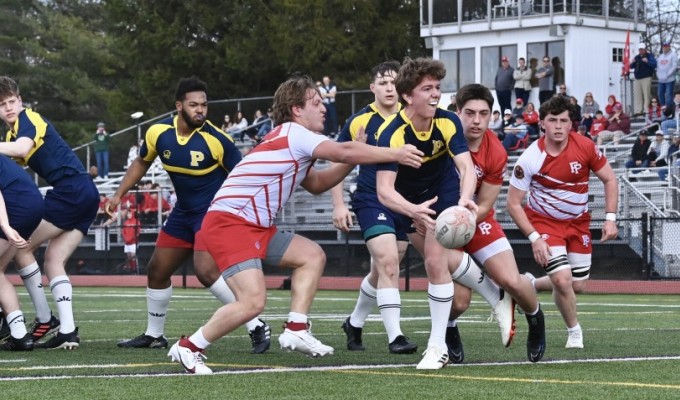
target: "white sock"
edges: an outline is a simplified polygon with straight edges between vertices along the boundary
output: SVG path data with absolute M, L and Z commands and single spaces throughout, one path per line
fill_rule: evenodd
M 453 319 L 455 320 L 449 320 L 447 326 L 447 328 L 450 327 L 452 328 L 457 326 L 457 319 Z
M 18 271 L 28 292 L 36 311 L 36 319 L 40 322 L 45 323 L 50 321 L 52 315 L 42 284 L 42 276 L 37 262 L 33 262 L 24 268 Z
M 354 309 L 350 316 L 350 324 L 354 327 L 359 328 L 363 328 L 367 317 L 377 302 L 377 289 L 371 285 L 367 275 L 363 280 L 360 286 L 359 296 Z
M 582 330 L 580 324 L 577 323 L 574 327 L 568 328 L 568 333 L 570 333 L 580 331 Z
M 428 284 L 428 296 L 431 318 L 431 330 L 430 337 L 428 341 L 428 346 L 432 345 L 436 345 L 442 349 L 446 349 L 445 336 L 448 318 L 450 311 L 454 293 L 454 287 L 453 282 L 443 284 Z
M 196 346 L 202 349 L 204 349 L 208 347 L 211 343 L 205 339 L 205 338 L 202 332 L 202 326 L 201 328 L 189 337 L 189 341 L 190 341 Z
M 302 323 L 307 324 L 308 322 L 308 317 L 307 315 L 291 311 L 289 314 L 288 318 L 288 322 L 298 323 Z
M 23 314 L 21 310 L 18 310 L 13 312 L 6 316 L 6 319 L 10 329 L 10 333 L 13 338 L 19 339 L 23 338 L 27 333 L 27 331 Z
M 403 334 L 400 328 L 400 319 L 401 303 L 399 289 L 394 288 L 377 289 L 377 303 L 388 337 L 388 343 L 394 341 L 397 336 L 403 335 Z
M 50 282 L 50 288 L 55 301 L 60 321 L 60 325 L 59 332 L 64 334 L 73 332 L 75 329 L 75 325 L 72 304 L 73 291 L 71 283 L 69 279 L 66 275 L 62 275 L 53 278 Z
M 155 337 L 159 337 L 163 335 L 164 331 L 164 326 L 169 306 L 170 299 L 172 295 L 172 286 L 164 289 L 152 289 L 147 287 L 146 291 L 147 299 L 147 307 L 148 311 L 147 320 L 147 329 L 145 333 L 147 335 Z
M 236 298 L 224 279 L 220 277 L 209 287 L 209 291 L 220 301 L 225 305 L 236 301 Z
M 464 253 L 460 264 L 452 275 L 452 279 L 461 284 L 477 292 L 493 307 L 497 304 L 500 299 L 500 289 L 480 268 L 468 254 Z

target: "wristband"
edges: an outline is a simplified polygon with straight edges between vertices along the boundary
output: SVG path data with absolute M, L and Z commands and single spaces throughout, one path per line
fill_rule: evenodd
M 611 212 L 607 212 L 606 214 L 605 212 L 605 221 L 617 222 L 617 218 L 616 213 Z
M 541 236 L 537 231 L 533 231 L 532 233 L 528 235 L 528 239 L 529 239 L 531 243 L 533 243 L 541 237 Z

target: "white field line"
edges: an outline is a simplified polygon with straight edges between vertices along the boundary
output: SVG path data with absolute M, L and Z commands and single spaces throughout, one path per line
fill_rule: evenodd
M 250 368 L 235 370 L 215 371 L 213 375 L 234 375 L 272 373 L 309 372 L 374 370 L 385 369 L 414 368 L 414 364 L 386 364 L 384 365 L 354 365 L 311 367 L 283 367 L 273 366 L 269 368 Z M 116 374 L 82 375 L 0 377 L 0 382 L 9 381 L 28 381 L 77 379 L 148 378 L 187 376 L 187 374 L 181 373 L 139 374 L 134 373 L 126 374 Z M 146 364 L 100 364 L 54 365 L 23 367 L 12 368 L 18 371 L 40 371 L 92 369 L 137 368 L 147 366 L 167 365 L 167 363 L 148 363 Z M 549 364 L 599 363 L 669 361 L 680 360 L 680 356 L 659 357 L 607 358 L 575 360 L 576 359 L 543 361 L 538 364 L 542 365 Z M 521 362 L 506 362 L 474 363 L 452 365 L 448 368 L 463 368 L 493 366 L 535 365 L 527 361 Z M 581 382 L 585 384 L 594 384 L 591 382 Z M 495 378 L 484 378 L 489 381 Z M 679 389 L 679 385 L 671 385 Z M 503 378 L 506 382 L 509 378 Z M 219 366 L 222 364 L 211 364 Z M 450 378 L 455 379 L 455 375 Z

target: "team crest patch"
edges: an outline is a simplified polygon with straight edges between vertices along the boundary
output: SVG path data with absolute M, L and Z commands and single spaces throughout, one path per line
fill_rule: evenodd
M 525 175 L 523 170 L 521 166 L 517 165 L 516 164 L 513 171 L 515 178 L 520 179 L 524 179 Z
M 166 150 L 163 152 L 163 156 L 165 159 L 169 159 L 171 155 L 171 154 L 170 150 Z

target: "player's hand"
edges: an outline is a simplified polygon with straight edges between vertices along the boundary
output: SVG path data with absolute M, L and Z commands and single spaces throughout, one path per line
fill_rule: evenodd
M 602 233 L 601 242 L 605 242 L 609 240 L 615 239 L 618 235 L 618 228 L 615 221 L 605 221 L 602 229 Z
M 365 131 L 365 127 L 361 126 L 357 131 L 355 141 L 363 143 L 366 143 L 367 141 L 367 135 Z
M 104 210 L 109 218 L 113 218 L 119 205 L 120 205 L 120 199 L 118 196 L 114 195 L 105 206 Z
M 535 261 L 542 267 L 547 267 L 549 261 L 552 255 L 550 251 L 550 248 L 547 242 L 541 237 L 531 244 L 534 257 Z
M 401 147 L 398 151 L 396 161 L 400 164 L 408 166 L 414 168 L 419 168 L 422 163 L 422 156 L 425 154 L 412 145 L 408 144 Z
M 412 222 L 412 226 L 416 229 L 416 233 L 417 233 L 422 236 L 426 236 L 427 231 L 427 227 L 422 220 L 413 220 Z
M 343 232 L 348 232 L 353 225 L 352 216 L 349 210 L 346 206 L 342 205 L 343 206 L 335 207 L 332 214 L 333 224 L 335 228 Z
M 427 231 L 434 232 L 435 225 L 435 221 L 432 217 L 437 214 L 433 209 L 429 208 L 439 199 L 435 195 L 435 197 L 420 204 L 414 206 L 414 208 L 411 214 L 414 221 L 416 228 L 418 224 L 423 224 Z
M 473 200 L 469 199 L 460 198 L 458 204 L 458 205 L 466 208 L 472 212 L 475 217 L 475 221 L 476 220 L 478 211 L 479 211 L 479 207 L 478 206 Z
M 25 239 L 15 230 L 8 225 L 1 228 L 6 237 L 9 242 L 14 246 L 20 249 L 26 248 L 30 245 L 30 241 Z

